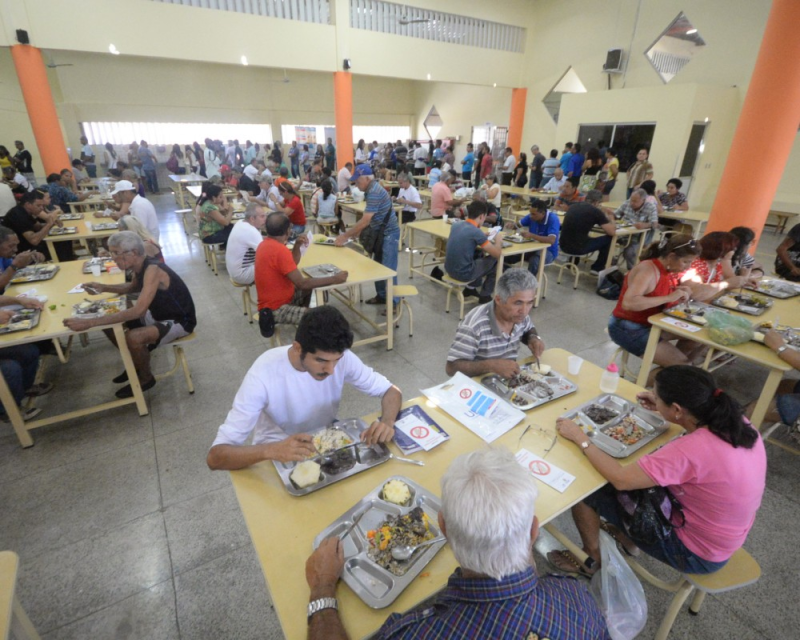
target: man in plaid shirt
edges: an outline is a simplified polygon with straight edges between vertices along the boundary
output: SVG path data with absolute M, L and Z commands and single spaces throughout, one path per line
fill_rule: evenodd
M 533 565 L 532 548 L 539 526 L 533 510 L 538 491 L 530 473 L 518 464 L 511 452 L 502 448 L 484 448 L 457 458 L 442 477 L 442 506 L 438 523 L 460 565 L 434 600 L 404 614 L 392 614 L 373 638 L 384 640 L 428 640 L 449 638 L 582 640 L 610 638 L 604 618 L 586 586 L 573 578 L 555 577 L 539 578 Z M 309 634 L 311 640 L 340 640 L 348 638 L 336 608 L 336 586 L 345 561 L 342 544 L 337 536 L 324 541 L 307 562 L 306 575 L 311 591 Z

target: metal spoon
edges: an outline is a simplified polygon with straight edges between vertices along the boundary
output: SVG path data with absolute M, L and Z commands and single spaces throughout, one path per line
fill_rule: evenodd
M 413 464 L 419 466 L 425 466 L 424 462 L 406 458 L 396 456 L 390 452 L 388 459 L 392 459 L 403 462 Z
M 392 548 L 391 552 L 393 559 L 400 561 L 405 561 L 409 559 L 417 549 L 447 540 L 443 535 L 430 540 L 426 541 L 415 546 L 407 545 L 399 545 Z

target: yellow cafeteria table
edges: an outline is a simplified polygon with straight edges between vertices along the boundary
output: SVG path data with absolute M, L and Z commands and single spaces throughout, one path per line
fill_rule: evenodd
M 51 257 L 54 262 L 59 262 L 57 254 L 54 246 L 56 242 L 71 242 L 77 240 L 85 247 L 87 246 L 86 241 L 90 239 L 101 240 L 117 233 L 118 229 L 96 230 L 90 230 L 86 223 L 90 225 L 105 224 L 115 222 L 110 218 L 92 218 L 88 220 L 83 219 L 79 220 L 67 220 L 63 221 L 64 227 L 77 227 L 77 232 L 72 234 L 56 235 L 49 235 L 45 237 Z
M 665 210 L 659 213 L 659 217 L 677 221 L 677 222 L 689 225 L 692 229 L 692 235 L 695 239 L 699 239 L 703 234 L 703 230 L 709 219 L 710 212 L 708 211 L 693 208 L 685 211 L 669 211 Z M 602 205 L 611 209 L 616 210 L 624 203 L 620 202 L 607 202 Z
M 10 638 L 12 631 L 15 638 L 30 640 L 35 640 L 40 637 L 21 605 L 16 595 L 16 583 L 19 563 L 19 559 L 16 553 L 9 551 L 1 551 L 0 556 L 0 639 Z
M 448 241 L 452 225 L 439 218 L 416 221 L 405 226 L 410 230 L 409 245 L 410 252 L 409 259 L 409 277 L 413 278 L 414 272 L 430 280 L 432 277 L 423 268 L 443 263 L 443 259 L 437 259 L 432 262 L 426 262 L 423 254 L 421 263 L 414 263 L 415 252 L 420 252 L 426 249 L 433 250 L 429 247 L 422 247 L 415 245 L 415 232 L 427 233 L 435 238 Z M 539 284 L 535 302 L 535 307 L 539 305 L 543 289 L 543 278 L 545 263 L 545 252 L 550 245 L 538 242 L 528 242 L 524 243 L 510 243 L 510 247 L 503 248 L 497 266 L 496 281 L 500 278 L 503 272 L 504 261 L 506 257 L 536 252 L 540 252 L 540 261 L 537 279 Z
M 185 191 L 187 186 L 200 184 L 207 179 L 201 175 L 192 173 L 183 175 L 171 174 L 167 177 L 172 181 L 176 198 L 180 208 L 186 208 Z
M 230 473 L 276 611 L 287 639 L 299 640 L 307 636 L 305 608 L 309 594 L 304 572 L 305 561 L 311 552 L 314 538 L 326 527 L 372 490 L 394 475 L 406 476 L 440 496 L 440 479 L 456 456 L 486 447 L 485 442 L 420 396 L 403 405 L 419 404 L 450 436 L 450 440 L 427 452 L 414 453 L 411 457 L 426 462 L 424 467 L 391 461 L 341 481 L 335 485 L 303 497 L 294 497 L 286 492 L 272 463 L 264 462 L 245 470 Z M 406 611 L 443 588 L 457 563 L 449 546 L 445 546 L 425 568 L 423 574 L 387 608 L 375 610 L 368 607 L 342 582 L 338 588 L 339 609 L 346 628 L 352 638 L 362 638 L 377 630 L 391 613 Z M 560 437 L 547 456 L 547 461 L 575 476 L 576 480 L 563 493 L 537 482 L 539 493 L 535 512 L 541 524 L 546 524 L 604 485 L 606 481 L 591 465 L 577 446 Z M 527 425 L 533 423 L 555 433 L 555 421 L 558 416 L 600 394 L 599 385 L 602 369 L 585 361 L 578 376 L 566 376 L 579 386 L 578 391 L 529 412 L 521 423 L 494 442 L 515 452 L 522 447 L 542 457 L 552 441 L 532 428 L 519 444 L 520 436 Z M 540 359 L 560 373 L 566 373 L 569 353 L 560 349 L 550 349 Z M 667 432 L 635 454 L 624 460 L 626 464 L 672 439 L 681 431 L 672 424 Z M 617 394 L 634 401 L 639 388 L 621 379 Z M 396 445 L 392 444 L 393 453 L 403 455 Z M 368 424 L 374 418 L 373 414 L 364 418 Z
M 394 326 L 393 305 L 387 304 L 387 323 L 376 323 L 361 312 L 357 305 L 359 296 L 355 295 L 346 296 L 337 290 L 352 287 L 357 289 L 359 285 L 382 281 L 386 281 L 386 289 L 387 301 L 393 297 L 393 278 L 396 272 L 348 247 L 329 246 L 312 243 L 298 265 L 301 271 L 309 267 L 324 264 L 331 264 L 348 273 L 347 283 L 316 288 L 315 291 L 319 305 L 323 304 L 323 292 L 328 290 L 345 304 L 354 313 L 378 331 L 386 331 L 374 336 L 356 341 L 353 346 L 382 341 L 387 341 L 387 350 L 393 350 L 393 332 Z M 315 238 L 325 238 L 325 236 L 319 235 Z
M 15 296 L 33 288 L 37 295 L 46 295 L 48 299 L 44 306 L 38 326 L 29 331 L 20 331 L 0 336 L 0 349 L 15 345 L 75 336 L 76 334 L 63 325 L 63 320 L 72 316 L 72 306 L 82 301 L 87 294 L 68 294 L 78 284 L 92 280 L 107 284 L 120 284 L 124 282 L 123 272 L 115 274 L 103 273 L 98 279 L 91 275 L 82 273 L 83 260 L 60 263 L 60 271 L 51 280 L 10 285 L 6 291 L 6 295 Z M 4 378 L 0 375 L 0 397 L 22 446 L 29 447 L 34 443 L 29 431 L 36 428 L 110 409 L 135 403 L 140 416 L 146 415 L 148 410 L 126 342 L 122 323 L 89 329 L 89 331 L 108 329 L 112 330 L 119 346 L 119 352 L 133 389 L 134 397 L 127 399 L 116 399 L 89 407 L 28 422 L 24 422 Z M 96 385 L 87 372 L 77 372 L 77 375 L 87 375 L 86 385 Z M 94 300 L 113 296 L 105 294 L 101 297 L 90 297 Z M 115 348 L 109 343 L 108 348 Z M 58 393 L 57 387 L 53 393 Z M 54 311 L 49 308 L 55 306 Z
M 340 198 L 338 202 L 340 210 L 342 210 L 351 213 L 355 216 L 356 223 L 358 223 L 362 218 L 366 208 L 366 199 L 359 202 L 346 202 Z M 393 210 L 397 212 L 402 211 L 402 205 L 398 204 L 393 204 Z
M 761 426 L 771 401 L 784 374 L 794 368 L 779 358 L 774 352 L 764 345 L 751 341 L 741 345 L 731 346 L 722 346 L 712 341 L 706 328 L 694 332 L 671 324 L 665 320 L 670 316 L 659 314 L 649 318 L 652 327 L 637 382 L 640 386 L 645 384 L 649 375 L 657 345 L 663 330 L 680 338 L 692 340 L 711 347 L 706 357 L 704 368 L 709 365 L 716 352 L 730 353 L 768 369 L 769 373 L 750 420 L 757 429 Z M 773 301 L 773 307 L 760 316 L 751 316 L 731 311 L 735 315 L 743 317 L 753 323 L 772 320 L 791 326 L 800 326 L 800 309 L 797 298 L 782 300 L 769 298 Z M 685 323 L 691 327 L 693 323 Z
M 79 213 L 104 209 L 112 203 L 114 202 L 110 195 L 104 195 L 98 192 L 96 195 L 94 193 L 84 200 L 82 201 L 67 202 L 68 212 Z
M 617 244 L 620 239 L 627 239 L 626 247 L 631 242 L 639 241 L 639 243 L 636 254 L 636 262 L 638 262 L 641 252 L 644 248 L 644 237 L 651 230 L 648 228 L 642 229 L 638 229 L 633 226 L 624 225 L 617 221 L 616 226 L 616 235 L 612 236 L 605 268 L 606 269 L 610 268 L 614 263 Z M 597 237 L 604 233 L 601 229 L 596 228 L 591 231 L 591 237 Z M 565 216 L 565 212 L 558 211 L 557 214 L 562 224 Z M 639 236 L 638 240 L 635 236 Z

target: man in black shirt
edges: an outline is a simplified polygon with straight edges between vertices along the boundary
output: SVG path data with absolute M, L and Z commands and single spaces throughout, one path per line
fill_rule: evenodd
M 777 256 L 775 262 L 775 272 L 782 278 L 795 282 L 800 282 L 800 224 L 791 227 L 786 238 L 777 248 Z
M 14 157 L 14 161 L 18 170 L 23 174 L 31 185 L 35 187 L 36 186 L 32 164 L 32 157 L 29 151 L 25 147 L 22 141 L 16 140 L 15 144 L 17 151 Z
M 616 227 L 613 214 L 605 212 L 597 206 L 602 201 L 602 193 L 597 190 L 591 190 L 586 194 L 585 201 L 573 204 L 568 208 L 562 224 L 559 245 L 563 252 L 574 255 L 586 255 L 597 251 L 599 255 L 591 267 L 592 276 L 605 268 L 612 237 L 616 235 Z M 604 234 L 590 239 L 589 233 L 598 226 Z
M 41 251 L 49 260 L 49 252 L 44 240 L 53 226 L 57 224 L 57 214 L 49 214 L 44 211 L 44 200 L 41 192 L 35 190 L 25 194 L 18 205 L 10 210 L 5 216 L 3 224 L 16 233 L 19 239 L 19 251 Z

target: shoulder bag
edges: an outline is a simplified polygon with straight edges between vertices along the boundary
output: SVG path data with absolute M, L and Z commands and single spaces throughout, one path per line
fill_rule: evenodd
M 382 254 L 385 230 L 391 215 L 393 215 L 391 204 L 385 213 L 383 221 L 377 229 L 373 228 L 371 222 L 363 229 L 359 236 L 359 242 L 367 254 L 374 257 L 375 261 L 380 261 Z M 378 188 L 381 188 L 378 184 Z
M 685 518 L 681 504 L 666 487 L 655 486 L 644 489 L 628 491 L 619 491 L 617 495 L 620 504 L 623 510 L 623 523 L 626 531 L 634 541 L 639 541 L 647 545 L 653 545 L 668 539 L 671 535 L 673 530 L 683 527 L 685 523 Z

